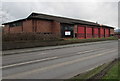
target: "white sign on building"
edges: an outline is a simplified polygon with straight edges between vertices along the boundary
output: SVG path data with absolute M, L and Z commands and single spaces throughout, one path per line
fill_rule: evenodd
M 69 31 L 65 31 L 65 35 L 71 35 L 71 32 Z

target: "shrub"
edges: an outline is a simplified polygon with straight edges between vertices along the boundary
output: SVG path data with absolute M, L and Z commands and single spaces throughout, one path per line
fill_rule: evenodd
M 32 40 L 37 40 L 42 41 L 55 40 L 60 40 L 60 37 L 56 34 L 51 34 L 37 33 L 8 33 L 10 34 L 6 33 L 8 34 L 2 34 L 2 40 L 5 41 L 19 41 L 23 40 L 21 41 Z

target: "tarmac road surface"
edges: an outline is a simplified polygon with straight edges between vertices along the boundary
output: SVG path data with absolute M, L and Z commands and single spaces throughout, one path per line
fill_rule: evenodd
M 85 72 L 95 67 L 104 63 L 106 63 L 118 57 L 118 41 L 114 41 L 110 42 L 105 42 L 93 44 L 78 46 L 71 47 L 65 48 L 48 50 L 32 52 L 19 54 L 7 55 L 2 57 L 3 65 L 4 66 L 0 67 L 3 71 L 2 70 L 3 76 L 2 74 L 3 79 L 67 79 L 72 77 L 80 73 Z

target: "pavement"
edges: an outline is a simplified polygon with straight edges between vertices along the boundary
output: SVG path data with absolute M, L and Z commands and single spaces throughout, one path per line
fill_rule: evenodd
M 75 47 L 88 45 L 95 44 L 103 43 L 107 43 L 115 41 L 116 40 L 112 40 L 110 41 L 100 41 L 96 42 L 82 43 L 73 44 L 63 45 L 55 46 L 41 47 L 30 48 L 20 49 L 8 50 L 2 51 L 2 55 L 10 55 L 15 54 L 26 53 L 38 51 L 50 50 L 57 49 L 66 48 Z
M 26 52 L 18 54 L 6 55 L 2 57 L 2 60 L 3 66 L 1 67 L 3 75 L 2 76 L 3 79 L 68 79 L 80 73 L 82 73 L 90 70 L 102 64 L 107 63 L 118 57 L 118 41 L 101 41 L 103 42 L 85 43 L 83 45 L 77 44 L 73 44 L 76 46 L 63 47 L 59 49 L 55 49 L 30 52 Z

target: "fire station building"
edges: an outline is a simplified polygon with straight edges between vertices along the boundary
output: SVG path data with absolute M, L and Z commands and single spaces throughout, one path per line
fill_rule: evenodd
M 115 28 L 104 25 L 101 25 L 93 22 L 85 21 L 77 19 L 68 18 L 55 16 L 43 14 L 37 13 L 33 13 L 31 14 L 26 18 L 14 21 L 13 22 L 3 23 L 4 27 L 3 31 L 5 32 L 3 33 L 28 33 L 26 32 L 31 33 L 29 32 L 34 33 L 32 32 L 37 33 L 54 34 L 55 34 L 63 38 L 77 38 L 81 39 L 88 38 L 96 38 L 109 37 L 113 35 L 114 35 L 114 29 Z

